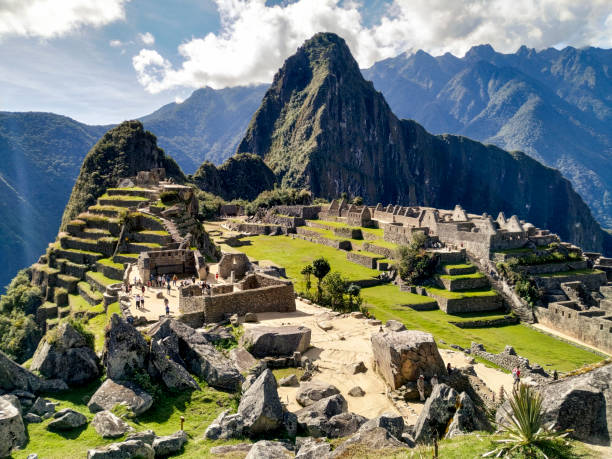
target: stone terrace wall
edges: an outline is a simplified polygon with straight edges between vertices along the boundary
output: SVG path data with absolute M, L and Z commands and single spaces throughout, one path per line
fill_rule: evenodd
M 352 250 L 352 245 L 350 241 L 346 240 L 339 240 L 329 239 L 324 237 L 320 235 L 313 236 L 299 233 L 300 228 L 298 228 L 298 234 L 292 236 L 308 241 L 319 244 L 324 245 L 338 249 L 345 250 Z
M 562 276 L 542 277 L 535 276 L 534 278 L 538 287 L 549 290 L 560 289 L 561 284 L 564 283 L 578 281 L 582 282 L 588 289 L 594 291 L 599 290 L 599 288 L 607 283 L 607 277 L 605 272 L 599 272 L 601 273 L 585 274 L 578 274 Z
M 489 258 L 490 248 L 490 242 L 491 236 L 480 232 L 464 231 L 459 230 L 457 224 L 451 224 L 439 223 L 438 225 L 437 234 L 440 240 L 446 244 L 460 248 L 464 248 L 469 252 L 480 258 L 487 259 Z
M 606 312 L 598 309 L 585 311 L 578 311 L 570 307 L 565 306 L 558 303 L 551 303 L 548 308 L 538 307 L 534 310 L 538 322 L 553 329 L 558 330 L 568 335 L 608 353 L 612 353 L 612 315 L 606 315 Z M 592 317 L 588 316 L 593 313 L 598 314 Z
M 386 258 L 396 258 L 396 254 L 394 250 L 389 248 L 379 246 L 374 243 L 363 242 L 362 246 L 363 250 L 380 255 Z
M 552 263 L 536 265 L 519 265 L 518 268 L 521 271 L 527 274 L 534 275 L 567 271 L 587 269 L 588 265 L 586 261 L 582 260 L 583 261 L 577 261 L 556 263 Z
M 344 237 L 351 239 L 363 239 L 363 235 L 361 229 L 357 228 L 343 227 L 336 227 L 332 230 L 335 236 Z
M 376 269 L 377 265 L 377 260 L 384 258 L 382 257 L 374 257 L 358 252 L 351 251 L 347 253 L 347 260 L 371 269 Z
M 478 296 L 462 298 L 447 298 L 442 296 L 432 295 L 428 295 L 436 299 L 440 309 L 449 314 L 464 313 L 469 312 L 492 311 L 502 308 L 503 302 L 501 296 Z
M 295 217 L 299 217 L 305 219 L 316 219 L 321 211 L 321 206 L 305 206 L 298 205 L 294 206 L 277 206 L 273 207 L 273 210 L 280 214 Z

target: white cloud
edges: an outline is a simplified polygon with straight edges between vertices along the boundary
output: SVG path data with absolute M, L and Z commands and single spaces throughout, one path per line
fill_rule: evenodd
M 20 36 L 50 38 L 66 35 L 84 26 L 99 27 L 125 18 L 125 4 L 130 0 L 1 0 L 0 5 L 0 38 L 7 36 Z
M 335 32 L 344 38 L 361 67 L 368 67 L 376 61 L 412 49 L 422 49 L 436 54 L 448 51 L 461 55 L 473 45 L 489 43 L 501 52 L 513 52 L 521 45 L 539 48 L 562 44 L 612 46 L 612 29 L 604 24 L 610 21 L 612 6 L 609 0 L 593 0 L 586 2 L 571 0 L 464 0 L 393 0 L 378 23 L 370 27 L 363 26 L 359 2 L 334 0 L 298 0 L 288 4 L 266 6 L 266 0 L 215 0 L 221 19 L 221 31 L 181 43 L 178 50 L 184 61 L 176 68 L 156 51 L 142 50 L 132 60 L 140 82 L 150 94 L 177 87 L 197 88 L 207 85 L 215 88 L 270 81 L 279 67 L 306 39 L 318 32 Z
M 119 47 L 123 46 L 123 42 L 119 41 L 121 40 L 114 39 L 109 42 L 109 45 L 112 47 Z
M 149 46 L 154 44 L 155 40 L 155 37 L 149 32 L 147 32 L 143 34 L 138 34 L 139 38 L 144 44 Z

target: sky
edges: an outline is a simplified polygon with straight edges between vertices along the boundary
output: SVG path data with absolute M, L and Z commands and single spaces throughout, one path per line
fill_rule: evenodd
M 0 0 L 0 111 L 47 111 L 65 115 L 89 124 L 108 124 L 145 115 L 170 102 L 181 102 L 199 87 L 219 88 L 270 82 L 282 64 L 304 41 L 317 32 L 336 32 L 344 38 L 361 67 L 367 68 L 379 60 L 422 49 L 434 55 L 450 52 L 461 57 L 471 46 L 489 43 L 499 52 L 513 53 L 522 45 L 538 49 L 550 47 L 582 46 L 612 47 L 612 0 L 233 0 Z

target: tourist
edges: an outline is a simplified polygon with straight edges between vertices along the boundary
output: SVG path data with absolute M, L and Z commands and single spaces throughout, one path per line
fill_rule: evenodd
M 425 401 L 425 381 L 424 376 L 425 375 L 421 374 L 418 379 L 417 382 L 417 387 L 420 397 L 420 401 Z
M 514 367 L 512 371 L 513 381 L 513 387 L 516 389 L 520 384 L 520 370 L 518 367 Z
M 166 284 L 167 290 L 167 294 L 170 295 L 171 286 L 169 280 Z
M 450 375 L 452 371 L 452 367 L 450 362 L 448 362 L 447 365 L 447 373 Z
M 553 380 L 556 380 L 554 381 L 558 380 L 558 373 L 556 369 L 553 372 Z
M 165 306 L 166 316 L 170 315 L 169 299 L 168 301 L 167 297 L 164 301 Z
M 140 309 L 140 296 L 138 293 L 135 298 L 136 306 L 137 309 Z
M 162 286 L 162 276 L 160 275 L 158 275 L 157 280 L 157 286 L 161 288 Z
M 143 284 L 141 288 L 142 292 L 143 297 L 145 293 L 145 289 L 146 290 L 144 285 Z
M 192 276 L 192 284 L 195 285 L 196 283 L 196 277 L 194 276 Z
M 131 325 L 135 324 L 134 323 L 134 317 L 131 315 L 130 314 L 127 318 L 127 322 Z
M 216 273 L 215 276 L 216 281 L 218 281 L 219 275 L 220 274 Z
M 173 286 L 176 287 L 176 284 L 178 279 L 176 275 L 176 273 L 173 277 Z
M 432 388 L 436 386 L 439 383 L 437 375 L 434 375 L 431 379 L 431 384 Z

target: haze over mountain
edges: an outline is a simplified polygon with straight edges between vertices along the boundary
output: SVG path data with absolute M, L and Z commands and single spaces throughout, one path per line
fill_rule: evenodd
M 460 134 L 510 150 L 521 150 L 545 164 L 560 170 L 589 205 L 595 217 L 606 227 L 612 227 L 612 50 L 591 47 L 580 49 L 569 47 L 562 50 L 551 48 L 539 51 L 522 47 L 514 54 L 499 54 L 488 45 L 474 47 L 461 59 L 450 54 L 434 57 L 422 51 L 378 62 L 363 73 L 385 96 L 395 114 L 401 118 L 415 119 L 431 132 Z
M 546 167 L 521 152 L 511 153 L 461 137 L 451 135 L 433 136 L 414 121 L 398 120 L 374 85 L 364 79 L 344 40 L 335 34 L 319 33 L 309 40 L 290 57 L 276 75 L 238 148 L 238 152 L 250 152 L 261 155 L 283 185 L 308 188 L 317 196 L 335 198 L 345 191 L 352 195 L 361 196 L 369 203 L 416 205 L 450 208 L 459 203 L 470 212 L 495 214 L 501 211 L 557 232 L 561 237 L 588 249 L 601 250 L 611 242 L 609 235 L 603 232 L 580 197 L 558 171 Z

